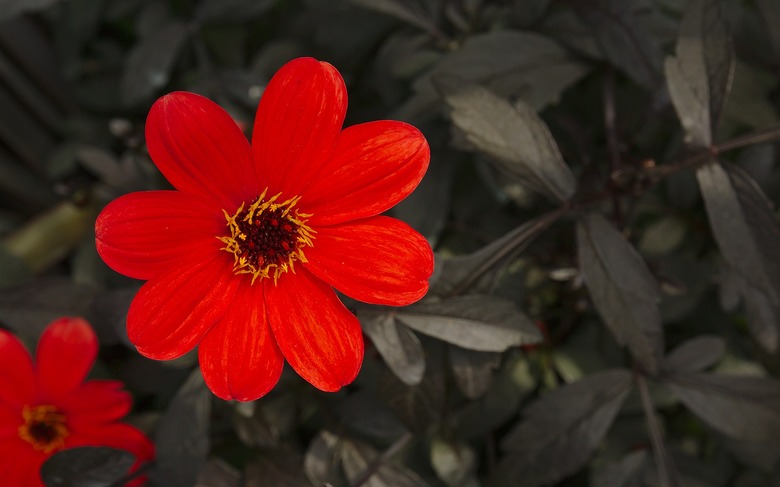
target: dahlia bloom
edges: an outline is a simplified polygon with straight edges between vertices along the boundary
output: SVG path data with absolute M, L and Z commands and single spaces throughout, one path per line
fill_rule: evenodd
M 62 318 L 51 323 L 42 334 L 38 343 L 35 364 L 22 343 L 14 335 L 0 329 L 0 477 L 2 485 L 21 487 L 43 486 L 39 471 L 42 464 L 57 451 L 75 446 L 105 446 L 128 450 L 136 456 L 135 470 L 143 461 L 151 459 L 154 453 L 154 446 L 141 431 L 132 426 L 117 421 L 131 410 L 131 396 L 122 389 L 123 383 L 112 380 L 84 380 L 95 360 L 98 349 L 97 337 L 88 323 L 81 318 Z
M 348 99 L 343 79 L 333 66 L 308 57 L 287 62 L 271 79 L 257 108 L 251 146 L 233 119 L 215 103 L 194 93 L 176 92 L 162 97 L 151 107 L 146 126 L 146 142 L 152 160 L 176 190 L 129 193 L 108 204 L 96 221 L 96 246 L 102 258 L 114 271 L 146 281 L 132 302 L 127 319 L 127 335 L 142 355 L 158 360 L 175 359 L 198 346 L 199 361 L 207 386 L 222 399 L 253 400 L 267 393 L 278 382 L 285 359 L 300 376 L 322 391 L 336 391 L 356 378 L 363 359 L 363 338 L 357 318 L 343 306 L 332 288 L 363 302 L 403 306 L 424 297 L 434 265 L 430 244 L 417 232 L 399 220 L 379 215 L 409 195 L 425 174 L 430 157 L 427 141 L 416 128 L 398 121 L 380 121 L 358 124 L 342 130 Z

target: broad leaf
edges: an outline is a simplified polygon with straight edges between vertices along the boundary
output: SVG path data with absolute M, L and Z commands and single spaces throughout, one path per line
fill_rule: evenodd
M 725 342 L 722 338 L 712 335 L 702 335 L 686 341 L 679 345 L 666 356 L 664 366 L 670 370 L 680 372 L 695 372 L 703 370 L 713 365 L 720 360 L 725 352 L 726 348 Z
M 639 363 L 647 370 L 653 373 L 657 373 L 664 346 L 664 335 L 658 303 L 660 299 L 658 288 L 640 255 L 610 223 L 598 214 L 587 214 L 577 224 L 577 237 L 579 265 L 595 306 L 605 323 L 621 345 L 627 346 Z
M 468 444 L 459 442 L 451 442 L 441 438 L 435 438 L 431 441 L 430 450 L 430 454 L 431 464 L 438 478 L 442 480 L 448 487 L 463 487 L 467 485 L 480 485 L 473 480 L 477 464 L 477 456 L 475 451 Z
M 241 23 L 258 16 L 262 14 L 274 6 L 277 0 L 203 0 L 196 5 L 195 16 L 198 20 L 205 22 L 222 22 Z
M 509 300 L 495 296 L 481 295 L 466 295 L 435 301 L 424 302 L 400 309 L 395 314 L 396 319 L 407 326 L 421 333 L 438 338 L 449 343 L 471 350 L 490 352 L 500 352 L 514 346 L 538 343 L 542 337 L 537 327 Z
M 700 373 L 680 373 L 665 377 L 664 382 L 692 412 L 717 431 L 736 439 L 758 442 L 776 442 L 780 435 L 780 381 L 768 378 L 748 376 L 730 376 Z
M 495 352 L 479 352 L 451 345 L 449 349 L 450 362 L 457 385 L 461 392 L 470 399 L 475 399 L 486 393 L 491 388 L 493 373 L 500 363 L 501 355 Z
M 523 479 L 523 485 L 529 487 L 551 484 L 575 472 L 584 466 L 608 430 L 631 388 L 633 375 L 628 371 L 621 368 L 598 373 L 549 393 L 528 406 L 523 412 L 523 420 L 510 431 L 501 443 L 506 454 L 493 477 L 494 485 L 515 485 L 516 479 Z
M 650 459 L 647 450 L 638 450 L 627 455 L 620 461 L 609 465 L 593 473 L 589 484 L 595 487 L 627 487 L 637 485 L 644 485 L 641 480 L 648 468 L 648 464 Z
M 768 291 L 773 301 L 778 302 L 778 287 L 777 282 L 780 278 L 774 271 L 778 265 L 767 261 L 779 251 L 771 249 L 777 243 L 780 232 L 774 218 L 770 205 L 761 191 L 744 172 L 732 166 L 712 161 L 697 170 L 697 176 L 713 233 L 725 260 L 742 276 L 755 286 Z
M 307 449 L 303 463 L 303 469 L 310 482 L 314 485 L 330 485 L 334 487 L 342 487 L 346 486 L 346 482 L 340 468 L 340 448 L 341 438 L 326 430 L 322 430 L 312 441 Z
M 423 379 L 419 384 L 412 386 L 403 383 L 388 371 L 382 371 L 379 376 L 378 383 L 378 396 L 408 430 L 418 433 L 426 432 L 441 419 L 440 415 L 446 399 L 446 378 L 442 364 L 443 358 L 437 347 L 430 347 L 427 367 Z
M 676 56 L 667 58 L 665 64 L 666 80 L 673 103 L 691 144 L 703 147 L 709 147 L 713 141 L 713 134 L 717 126 L 730 85 L 734 69 L 734 53 L 726 22 L 720 11 L 720 3 L 714 0 L 690 0 L 686 6 L 686 12 L 682 22 L 676 47 Z
M 454 124 L 477 149 L 496 159 L 502 170 L 529 184 L 532 188 L 562 202 L 568 200 L 573 194 L 576 188 L 575 178 L 563 159 L 556 143 L 545 124 L 530 106 L 519 100 L 514 105 L 481 86 L 453 78 L 436 78 L 436 84 L 452 110 L 451 117 Z
M 281 487 L 298 487 L 307 485 L 307 479 L 301 467 L 303 459 L 299 452 L 288 446 L 277 449 L 263 452 L 247 464 L 245 471 L 243 487 L 264 487 L 268 486 Z
M 209 450 L 209 427 L 211 404 L 211 393 L 205 386 L 199 369 L 195 369 L 178 391 L 162 418 L 155 434 L 155 442 L 157 449 L 155 465 L 149 475 L 154 485 L 161 487 L 189 487 L 193 485 L 200 469 L 205 463 Z
M 66 449 L 56 453 L 43 464 L 40 472 L 42 480 L 46 487 L 111 487 L 126 476 L 130 468 L 135 462 L 135 456 L 128 451 L 105 447 L 93 447 L 89 446 Z
M 388 366 L 398 378 L 408 385 L 418 384 L 422 379 L 425 369 L 425 358 L 421 343 L 415 334 L 405 326 L 396 322 L 392 314 L 369 311 L 359 311 L 358 315 L 364 330 Z

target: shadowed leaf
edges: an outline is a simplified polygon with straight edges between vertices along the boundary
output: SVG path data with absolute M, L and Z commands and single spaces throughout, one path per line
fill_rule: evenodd
M 720 3 L 713 0 L 692 0 L 687 3 L 685 15 L 681 24 L 676 49 L 676 56 L 666 58 L 665 69 L 667 83 L 670 94 L 681 123 L 689 138 L 689 142 L 697 146 L 708 147 L 713 143 L 713 137 L 732 79 L 734 68 L 734 52 L 726 23 L 720 11 Z
M 341 446 L 342 465 L 345 473 L 350 482 L 354 482 L 363 476 L 367 469 L 371 468 L 379 456 L 378 452 L 368 444 L 355 440 L 345 440 Z M 365 487 L 425 487 L 429 485 L 412 471 L 402 466 L 383 461 L 369 478 L 361 485 Z
M 60 451 L 56 453 L 41 466 L 41 477 L 46 487 L 110 487 L 123 478 L 135 461 L 135 456 L 128 451 L 105 447 L 78 447 Z
M 298 487 L 306 485 L 306 477 L 301 467 L 303 460 L 298 452 L 288 446 L 273 450 L 264 452 L 249 463 L 245 470 L 243 487 L 263 487 L 267 486 L 282 487 Z
M 134 47 L 127 57 L 121 82 L 121 92 L 123 101 L 129 105 L 133 105 L 151 97 L 168 82 L 176 58 L 188 35 L 187 25 L 175 21 L 154 30 L 137 44 Z
M 564 161 L 556 143 L 545 124 L 530 106 L 519 100 L 513 105 L 481 86 L 453 78 L 436 78 L 436 84 L 452 110 L 451 117 L 455 126 L 463 132 L 467 140 L 479 150 L 491 156 L 497 160 L 501 169 L 530 185 L 533 189 L 561 201 L 565 201 L 573 195 L 576 185 L 574 176 Z
M 720 337 L 712 335 L 702 335 L 686 341 L 679 345 L 666 356 L 665 361 L 665 367 L 670 370 L 681 372 L 695 372 L 703 370 L 713 365 L 719 361 L 725 353 L 726 347 L 725 341 Z
M 764 442 L 772 442 L 780 438 L 780 381 L 768 378 L 747 376 L 725 376 L 701 373 L 681 373 L 666 377 L 664 382 L 692 412 L 714 429 L 726 435 L 737 439 Z
M 449 356 L 454 376 L 459 389 L 468 399 L 475 399 L 486 393 L 491 388 L 493 373 L 500 363 L 501 355 L 494 352 L 479 352 L 451 345 L 449 349 Z
M 621 345 L 628 346 L 635 358 L 650 372 L 657 372 L 664 346 L 663 330 L 658 304 L 660 298 L 657 285 L 639 254 L 612 225 L 599 215 L 590 214 L 583 217 L 577 225 L 577 234 L 579 265 L 595 306 L 605 323 Z
M 439 301 L 428 301 L 400 309 L 396 313 L 396 319 L 407 326 L 421 333 L 438 338 L 449 343 L 471 350 L 490 352 L 499 352 L 515 346 L 538 343 L 542 337 L 537 327 L 507 299 L 485 295 L 468 295 L 450 298 Z
M 590 483 L 593 487 L 627 487 L 637 485 L 644 485 L 641 481 L 643 474 L 646 472 L 649 459 L 648 452 L 644 449 L 627 454 L 621 461 L 608 465 L 604 468 L 599 470 L 592 475 Z
M 594 374 L 584 379 L 551 392 L 527 407 L 523 412 L 523 420 L 510 431 L 501 443 L 506 455 L 499 465 L 490 485 L 498 486 L 513 485 L 516 479 L 523 479 L 523 485 L 530 487 L 551 484 L 575 472 L 583 467 L 608 430 L 631 388 L 633 378 L 628 370 L 615 369 Z
M 346 486 L 346 481 L 341 471 L 339 454 L 341 438 L 326 430 L 322 430 L 318 435 L 310 444 L 305 455 L 303 463 L 303 468 L 307 477 L 313 485 L 330 485 L 334 487 L 342 487 Z
M 245 22 L 249 19 L 259 16 L 274 6 L 277 0 L 203 0 L 197 4 L 195 16 L 198 20 L 208 22 Z
M 423 350 L 419 340 L 415 334 L 405 326 L 397 323 L 392 314 L 367 311 L 359 311 L 358 315 L 365 333 L 370 337 L 372 342 L 388 366 L 398 378 L 408 385 L 418 384 L 422 379 L 425 369 L 425 359 Z
M 157 449 L 155 466 L 150 472 L 149 476 L 154 485 L 161 487 L 189 487 L 193 485 L 201 468 L 205 463 L 209 450 L 209 424 L 211 405 L 211 393 L 205 386 L 199 369 L 195 369 L 178 391 L 162 418 L 155 434 L 155 442 Z

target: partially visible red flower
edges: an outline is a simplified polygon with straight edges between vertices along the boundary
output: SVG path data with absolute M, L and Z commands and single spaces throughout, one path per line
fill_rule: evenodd
M 51 323 L 42 334 L 38 344 L 35 365 L 22 343 L 14 335 L 0 329 L 0 484 L 17 487 L 30 487 L 43 486 L 39 471 L 45 460 L 62 449 L 80 446 L 107 446 L 131 451 L 136 457 L 135 469 L 143 462 L 153 458 L 154 446 L 142 432 L 133 426 L 118 422 L 131 410 L 131 397 L 123 388 L 122 382 L 113 380 L 84 380 L 95 360 L 98 349 L 97 337 L 88 323 L 81 318 L 62 318 Z M 138 485 L 137 481 L 128 485 Z
M 278 382 L 285 358 L 297 373 L 320 390 L 335 391 L 354 380 L 360 368 L 364 352 L 360 324 L 338 299 L 333 287 L 356 300 L 383 305 L 407 305 L 425 295 L 433 268 L 433 254 L 426 240 L 404 222 L 380 215 L 410 194 L 422 178 L 429 163 L 429 147 L 423 135 L 411 125 L 394 121 L 369 122 L 342 129 L 348 100 L 343 80 L 333 65 L 302 57 L 283 66 L 266 87 L 255 117 L 251 147 L 234 120 L 214 102 L 193 93 L 177 92 L 162 97 L 151 107 L 146 126 L 147 147 L 153 161 L 177 191 L 132 192 L 108 204 L 96 221 L 96 246 L 103 260 L 117 272 L 146 281 L 131 305 L 127 319 L 128 336 L 142 355 L 161 360 L 177 358 L 199 345 L 200 363 L 206 383 L 215 394 L 223 399 L 253 400 L 267 393 Z

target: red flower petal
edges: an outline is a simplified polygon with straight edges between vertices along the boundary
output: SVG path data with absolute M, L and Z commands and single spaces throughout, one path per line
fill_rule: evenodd
M 177 191 L 147 191 L 127 194 L 109 203 L 98 217 L 95 226 L 97 250 L 103 260 L 113 269 L 132 278 L 148 280 L 171 268 L 192 255 L 212 249 L 218 250 L 221 245 L 216 236 L 225 233 L 225 220 L 219 209 L 209 205 L 202 198 Z
M 339 135 L 333 157 L 323 168 L 319 176 L 306 190 L 305 197 L 300 204 L 305 204 L 306 211 L 314 214 L 309 224 L 318 225 L 328 225 L 376 215 L 392 207 L 411 193 L 417 186 L 427 170 L 430 158 L 430 149 L 424 136 L 414 127 L 403 122 L 389 121 L 377 121 L 353 126 L 346 129 Z
M 278 382 L 284 363 L 284 359 L 276 343 L 268 325 L 262 284 L 250 285 L 248 278 L 240 285 L 234 304 L 220 321 L 208 332 L 199 345 L 199 354 L 200 364 L 205 382 L 215 395 L 223 399 L 245 401 L 254 400 L 268 393 Z
M 76 428 L 86 424 L 97 424 L 114 422 L 124 417 L 131 411 L 132 399 L 129 393 L 123 390 L 123 382 L 111 380 L 93 380 L 86 383 L 58 404 L 62 411 L 68 417 L 68 424 Z
M 136 458 L 135 464 L 131 467 L 131 471 L 136 470 L 141 463 L 151 460 L 155 453 L 155 447 L 146 435 L 136 427 L 122 423 L 96 425 L 92 427 L 82 427 L 77 430 L 75 428 L 65 440 L 65 449 L 80 446 L 101 446 L 117 448 L 131 452 Z
M 163 174 L 174 187 L 182 191 L 214 199 L 231 211 L 243 201 L 257 195 L 258 189 L 253 160 L 248 141 L 236 123 L 227 112 L 211 100 L 196 94 L 184 92 L 175 92 L 162 97 L 155 102 L 148 115 L 145 132 L 147 145 L 151 158 Z
M 95 361 L 98 350 L 98 341 L 95 332 L 85 320 L 80 318 L 61 318 L 51 323 L 43 332 L 38 343 L 36 354 L 36 365 L 39 383 L 45 396 L 44 401 L 57 401 L 62 397 L 75 390 L 81 385 Z
M 263 94 L 258 107 L 252 137 L 252 145 L 261 181 L 270 188 L 271 194 L 282 191 L 284 198 L 299 195 L 330 157 L 334 144 L 343 124 L 347 103 L 346 88 L 339 72 L 330 64 L 310 58 L 299 58 L 287 63 L 273 76 Z
M 14 408 L 11 408 L 4 404 L 0 406 L 0 441 L 10 437 L 18 437 L 18 428 L 22 425 L 23 421 L 21 411 Z
M 34 450 L 31 445 L 16 437 L 5 440 L 0 440 L 0 477 L 4 486 L 34 487 L 43 487 L 43 483 L 40 477 L 39 471 L 42 464 L 50 455 Z
M 25 404 L 29 404 L 33 399 L 35 392 L 35 381 L 32 361 L 28 352 L 21 342 L 12 334 L 4 330 L 0 330 L 0 402 L 19 411 Z
M 205 334 L 225 313 L 233 303 L 240 278 L 232 273 L 232 259 L 224 252 L 203 255 L 192 260 L 188 266 L 160 275 L 143 285 L 131 304 L 127 319 L 127 331 L 130 340 L 142 355 L 157 360 L 167 360 L 177 358 L 193 349 Z
M 406 305 L 421 299 L 428 291 L 428 281 L 433 271 L 433 254 L 429 244 L 418 232 L 402 221 L 384 216 L 378 216 L 336 226 L 318 227 L 314 246 L 306 249 L 307 269 L 345 294 L 355 299 L 373 304 L 394 305 Z
M 324 391 L 336 391 L 353 381 L 360 369 L 364 351 L 361 329 L 356 317 L 346 309 L 329 286 L 310 274 L 306 269 L 296 267 L 296 274 L 285 274 L 278 281 L 277 285 L 268 280 L 264 282 L 268 320 L 280 349 L 294 370 L 312 385 Z

